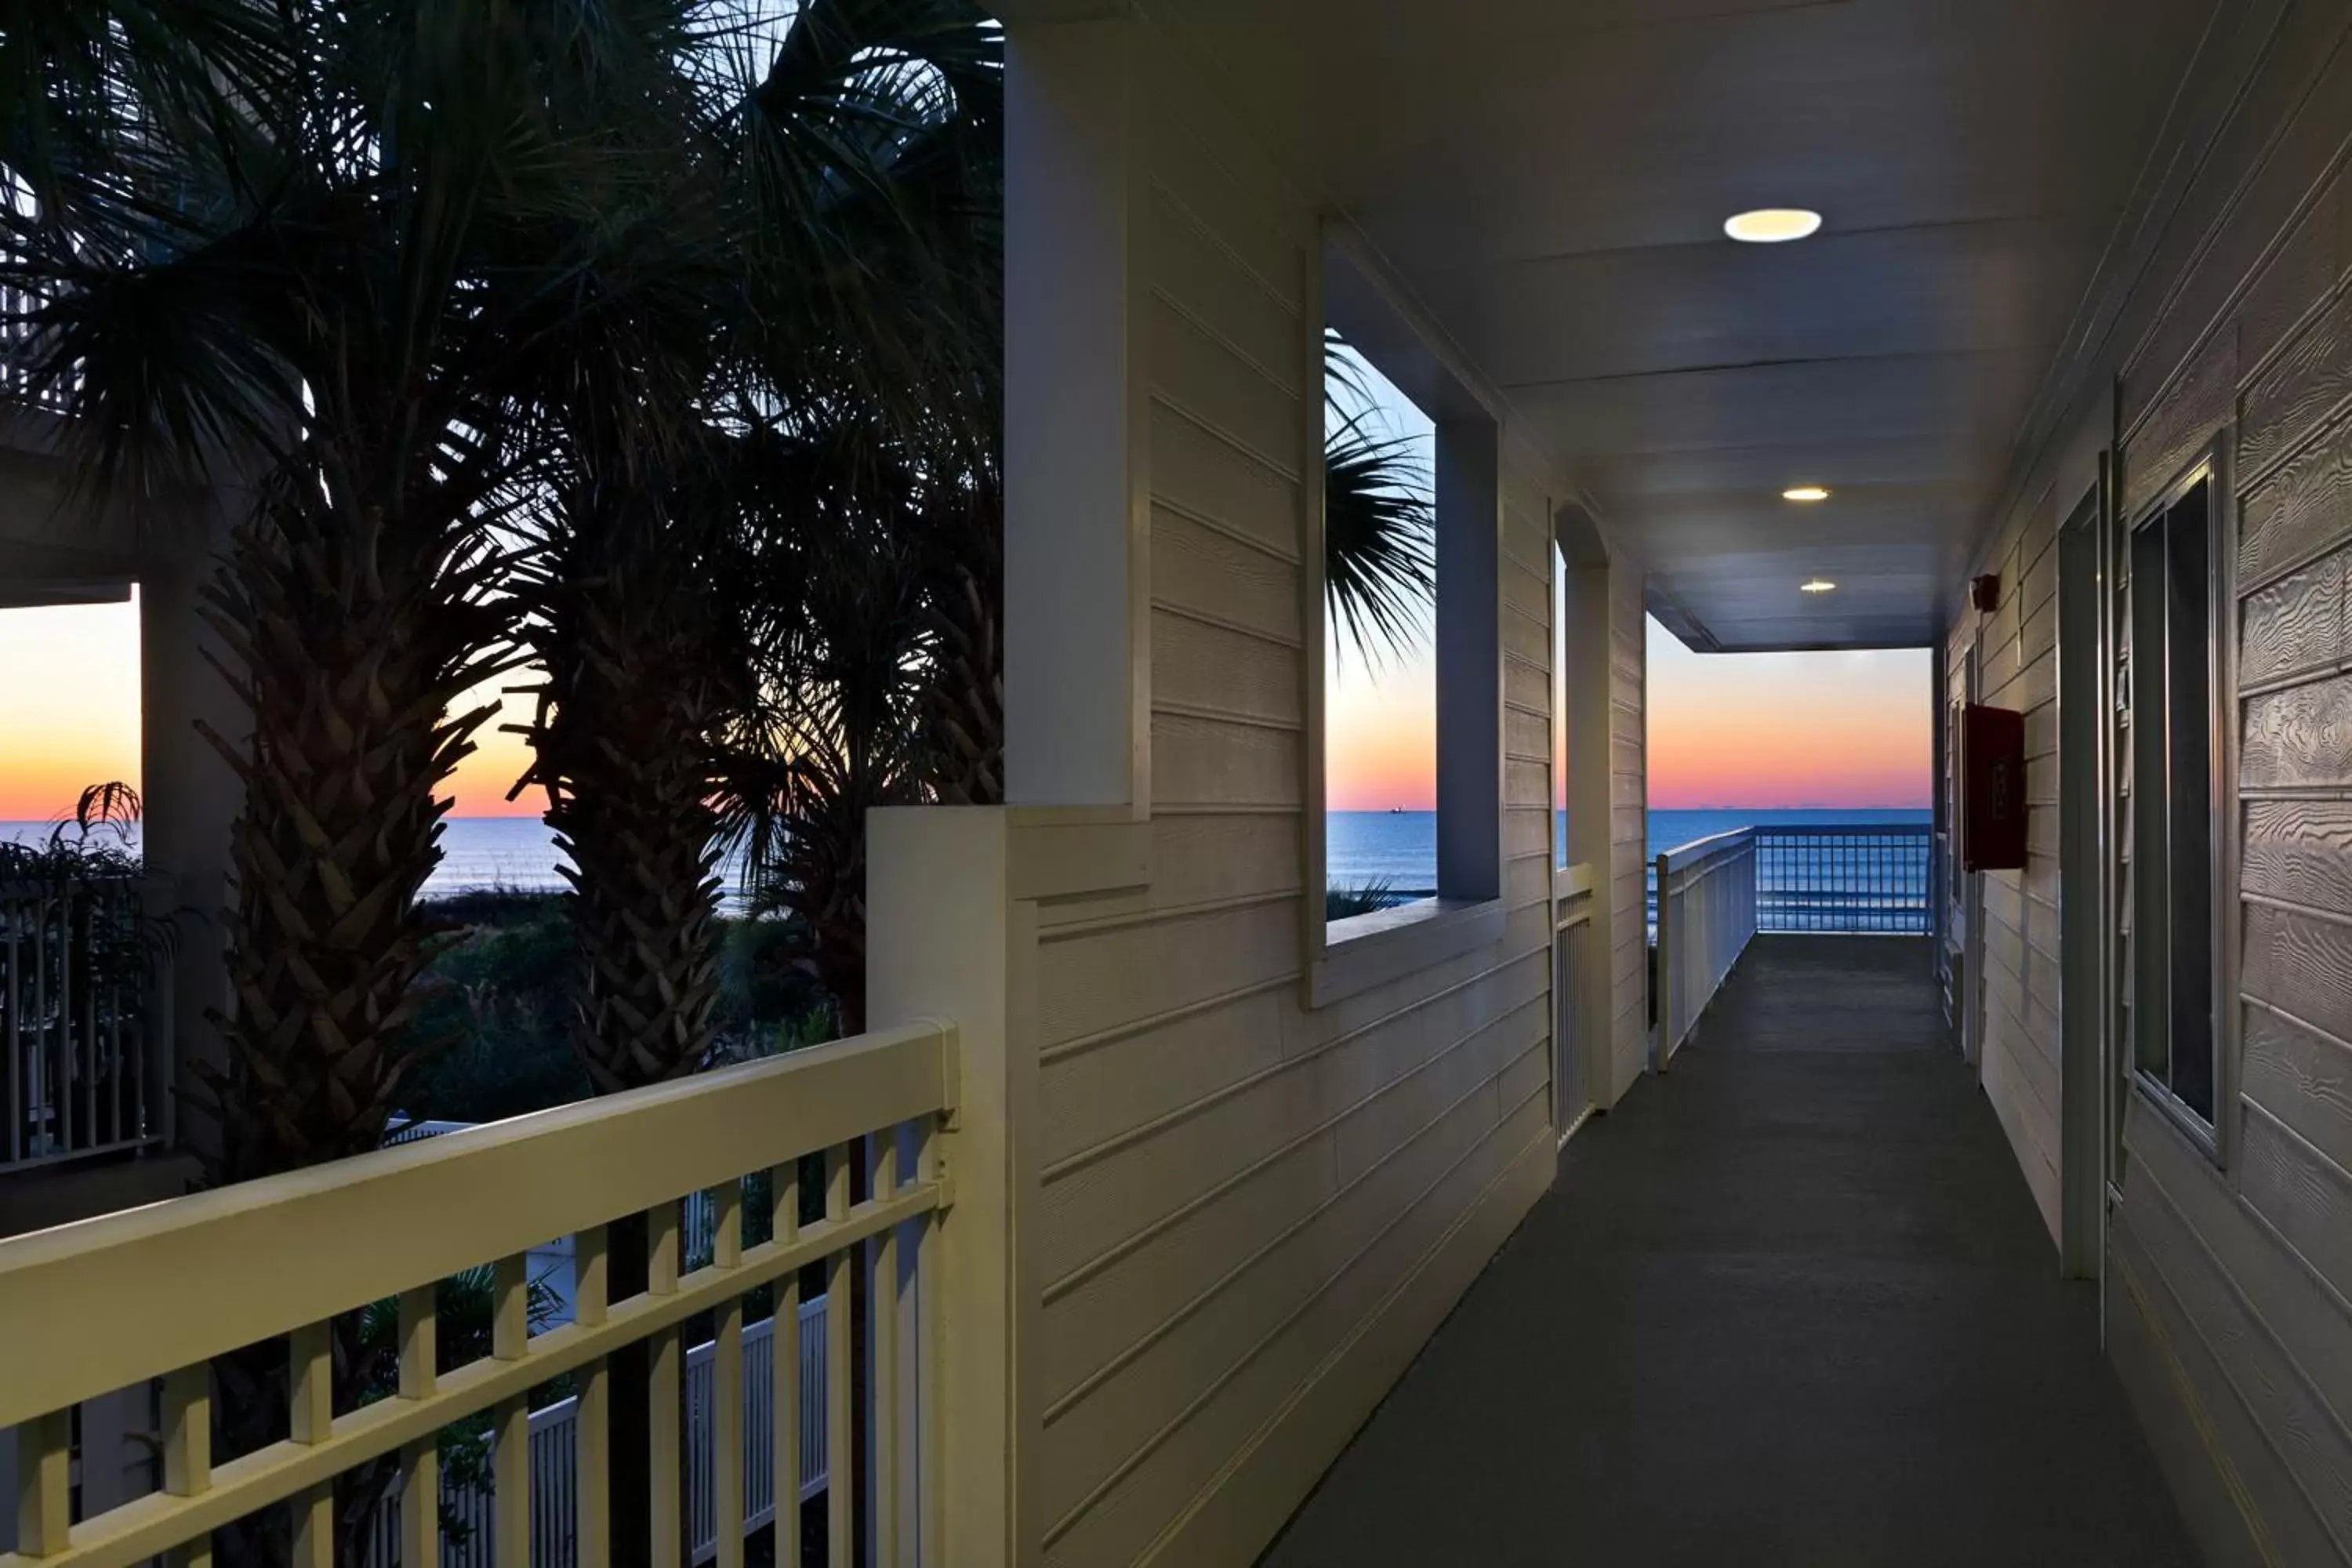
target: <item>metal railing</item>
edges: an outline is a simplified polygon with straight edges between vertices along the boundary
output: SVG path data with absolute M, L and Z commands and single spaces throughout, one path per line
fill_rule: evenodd
M 944 1532 L 940 1222 L 949 1197 L 940 1151 L 958 1079 L 954 1027 L 920 1023 L 0 1242 L 0 1424 L 17 1432 L 16 1557 L 93 1568 L 210 1559 L 215 1533 L 275 1510 L 296 1568 L 356 1562 L 373 1513 L 338 1510 L 338 1493 L 398 1477 L 401 1562 L 429 1566 L 442 1560 L 441 1441 L 452 1425 L 485 1416 L 493 1434 L 494 1560 L 533 1564 L 544 1518 L 534 1499 L 529 1396 L 559 1376 L 576 1385 L 571 1525 L 579 1563 L 634 1560 L 614 1550 L 612 1481 L 617 1381 L 645 1367 L 644 1479 L 657 1563 L 680 1561 L 700 1502 L 687 1490 L 688 1324 L 712 1324 L 711 1387 L 746 1383 L 747 1295 L 772 1290 L 777 1316 L 798 1322 L 805 1272 L 817 1269 L 828 1304 L 848 1301 L 858 1280 L 873 1331 L 856 1343 L 852 1311 L 826 1311 L 824 1338 L 824 1514 L 829 1542 L 847 1542 L 861 1515 L 874 1561 L 940 1561 Z M 163 1380 L 162 1490 L 76 1518 L 73 1407 L 152 1378 Z M 742 1485 L 751 1447 L 741 1404 L 709 1398 L 709 1532 L 722 1563 L 740 1563 L 753 1496 Z M 486 1355 L 442 1365 L 441 1282 L 488 1263 L 493 1273 Z M 526 1258 L 551 1237 L 574 1239 L 574 1321 L 532 1332 Z M 364 1309 L 398 1305 L 390 1393 L 341 1387 Z M 772 1423 L 772 1495 L 797 1493 L 804 1477 L 802 1423 Z M 684 1268 L 682 1198 L 710 1191 L 716 1225 L 710 1263 Z M 635 1229 L 646 1238 L 642 1290 L 614 1300 L 614 1239 Z M 770 1357 L 771 1410 L 800 1410 L 803 1357 Z M 822 1164 L 822 1218 L 802 1223 L 802 1161 Z M 766 1226 L 747 1227 L 745 1193 L 765 1172 Z M 215 1403 L 226 1448 L 215 1464 Z
M 575 1394 L 532 1412 L 529 1417 L 530 1548 L 530 1568 L 579 1568 L 576 1534 L 580 1399 Z M 741 1411 L 743 1527 L 748 1531 L 770 1525 L 776 1516 L 777 1479 L 773 1352 L 775 1320 L 772 1315 L 742 1330 L 741 1380 L 734 1393 Z M 687 1353 L 687 1494 L 689 1560 L 699 1564 L 715 1559 L 719 1547 L 716 1405 L 717 1341 L 698 1344 Z M 829 1481 L 826 1411 L 827 1297 L 819 1295 L 798 1310 L 800 1484 L 786 1516 L 824 1492 Z M 498 1506 L 495 1490 L 445 1473 L 441 1486 L 441 1516 L 458 1527 L 444 1533 L 440 1568 L 495 1568 Z M 395 1483 L 379 1506 L 370 1539 L 366 1568 L 394 1568 L 401 1563 L 401 1487 Z
M 131 874 L 0 883 L 0 1173 L 158 1144 L 170 1136 L 171 1056 L 168 1031 L 171 954 L 153 939 L 146 912 L 149 879 Z
M 1657 1005 L 1652 1058 L 1654 1068 L 1664 1069 L 1689 1036 L 1759 928 L 1759 832 L 1744 827 L 1659 854 L 1654 866 L 1658 911 L 1656 948 Z
M 41 304 L 37 297 L 18 288 L 0 283 L 0 404 L 12 404 L 47 410 L 54 413 L 66 411 L 70 403 L 75 385 L 37 385 L 26 363 L 27 347 L 34 342 L 39 329 L 28 317 Z
M 1924 824 L 1761 826 L 1748 829 L 1757 836 L 1759 858 L 1758 931 L 1764 932 L 1928 934 L 1932 931 L 1937 836 Z M 1647 875 L 1646 913 L 1653 940 L 1657 929 L 1657 886 L 1654 858 Z
M 1931 930 L 1931 830 L 1927 824 L 1764 826 L 1754 829 L 1759 859 L 1757 927 L 1762 931 L 1927 934 Z

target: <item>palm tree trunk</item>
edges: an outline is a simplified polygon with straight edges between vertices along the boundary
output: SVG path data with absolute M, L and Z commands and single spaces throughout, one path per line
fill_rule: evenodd
M 219 1126 L 203 1176 L 215 1186 L 292 1171 L 377 1148 L 408 1073 L 438 1045 L 412 1029 L 412 986 L 437 949 L 437 930 L 416 897 L 440 856 L 441 788 L 487 712 L 448 715 L 499 623 L 479 599 L 488 563 L 442 543 L 420 550 L 415 532 L 377 509 L 336 509 L 306 474 L 280 484 L 233 535 L 205 609 L 228 654 L 224 669 L 253 717 L 249 742 L 235 747 L 208 732 L 242 780 L 246 798 L 232 829 L 233 902 L 225 918 L 232 1008 L 214 1018 L 224 1047 L 220 1061 L 197 1063 L 194 1099 Z M 283 1344 L 269 1343 L 221 1359 L 220 1452 L 234 1457 L 283 1434 L 286 1363 Z M 354 1562 L 369 1519 L 396 1466 L 377 1462 L 338 1478 L 337 1542 L 340 1558 Z M 291 1548 L 281 1510 L 222 1532 L 224 1563 L 273 1564 Z M 336 1322 L 336 1394 L 345 1407 L 358 1396 L 355 1323 Z
M 531 733 L 536 760 L 526 781 L 548 791 L 546 819 L 569 858 L 577 951 L 572 1040 L 598 1094 L 616 1093 L 699 1071 L 709 1057 L 719 962 L 713 752 L 722 718 L 724 639 L 695 581 L 696 562 L 654 502 L 584 485 L 572 495 L 572 527 L 540 604 L 536 647 L 548 676 Z M 639 1562 L 651 1546 L 648 1355 L 640 1343 L 612 1357 L 611 1530 L 617 1564 Z M 611 1225 L 612 1291 L 616 1299 L 646 1288 L 648 1227 L 642 1214 Z

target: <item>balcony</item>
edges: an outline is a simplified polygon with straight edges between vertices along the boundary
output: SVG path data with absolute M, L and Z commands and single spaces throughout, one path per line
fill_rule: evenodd
M 2049 1268 L 2047 1237 L 2001 1132 L 1944 1027 L 1928 941 L 1913 936 L 1758 935 L 1666 1081 L 1578 1135 L 1562 1152 L 1559 1176 L 1264 1559 L 1266 1567 L 1547 1562 L 1568 1547 L 1597 1563 L 2107 1563 L 2190 1568 L 2199 1562 L 2090 1328 L 2094 1301 Z
M 561 215 L 373 270 L 390 180 L 362 181 L 357 266 L 306 273 L 336 307 L 250 289 L 257 362 L 304 356 L 254 427 L 339 426 L 273 472 L 292 532 L 229 563 L 274 593 L 289 538 L 357 567 L 295 615 L 267 655 L 227 646 L 210 589 L 254 498 L 228 481 L 104 505 L 79 487 L 68 412 L 17 404 L 0 430 L 0 605 L 138 597 L 149 864 L 173 878 L 171 959 L 139 1005 L 88 982 L 89 915 L 0 889 L 6 1199 L 52 1178 L 81 1201 L 0 1242 L 0 1430 L 16 1476 L 0 1568 L 1226 1568 L 1349 1562 L 2352 1563 L 2352 5 L 2346 0 L 1988 0 L 1976 4 L 1008 0 L 938 77 L 826 47 L 828 105 L 892 84 L 975 116 L 992 210 L 937 226 L 986 242 L 973 297 L 908 288 L 919 330 L 961 309 L 1003 340 L 952 363 L 958 453 L 999 464 L 943 506 L 912 462 L 888 504 L 996 519 L 963 580 L 913 594 L 912 632 L 867 668 L 948 671 L 967 709 L 882 702 L 872 728 L 971 765 L 799 828 L 840 846 L 834 1004 L 860 1021 L 834 1044 L 634 1089 L 374 1152 L 401 1086 L 335 1076 L 352 1028 L 389 1060 L 419 937 L 371 922 L 412 902 L 436 851 L 438 676 L 378 703 L 376 623 L 449 635 L 448 685 L 550 624 L 457 567 L 480 498 L 581 462 L 530 500 L 641 497 L 635 463 L 559 441 L 512 469 L 476 422 L 512 399 L 602 433 L 601 377 L 492 378 L 579 279 L 509 265 L 510 247 L 638 226 L 577 224 L 568 161 L 522 160 Z M 1434 867 L 1411 908 L 1332 916 L 1328 345 L 1335 332 L 1427 416 Z M 1756 830 L 1652 846 L 1651 616 L 1697 655 L 1922 649 L 1932 821 L 1896 832 Z M 266 1177 L 172 1196 L 107 1184 L 194 1147 L 171 1090 L 266 1034 L 307 1072 L 323 1136 L 285 1140 Z M 666 740 L 607 742 L 697 683 L 660 673 L 645 700 L 612 700 L 578 745 L 642 839 L 687 824 L 665 893 L 702 875 L 707 772 L 660 773 L 727 729 L 690 713 Z M 769 404 L 765 297 L 670 366 L 697 436 L 805 433 Z M 315 469 L 396 448 L 399 481 L 456 501 L 381 595 L 371 489 Z M 834 515 L 790 462 L 734 499 L 730 526 Z M 685 574 L 644 647 L 714 642 L 716 573 Z M 1769 713 L 1721 713 L 1719 745 L 1753 773 L 1787 744 Z M 460 103 L 389 72 L 404 136 L 465 121 Z M 1815 205 L 1818 230 L 1767 247 L 1732 237 L 1763 203 Z M 326 761 L 254 785 L 239 765 L 299 731 Z M 705 950 L 632 971 L 666 1019 Z M 435 425 L 423 442 L 345 439 L 385 406 Z M 321 163 L 333 178 L 410 142 L 354 134 Z M 631 373 L 653 332 L 598 338 L 605 371 Z M 701 352 L 752 383 L 715 416 Z M 407 357 L 412 307 L 457 349 Z M 865 123 L 832 147 L 933 145 Z M 515 126 L 554 117 L 532 66 Z M 895 365 L 826 338 L 810 360 Z M 462 50 L 412 63 L 488 79 Z M 788 177 L 799 157 L 716 162 Z M 117 255 L 58 246 L 68 274 Z

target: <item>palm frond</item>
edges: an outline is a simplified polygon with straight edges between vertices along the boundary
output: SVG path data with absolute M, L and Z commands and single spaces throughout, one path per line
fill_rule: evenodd
M 1325 591 L 1327 613 L 1347 643 L 1368 666 L 1406 658 L 1427 638 L 1435 577 L 1435 519 L 1426 474 L 1410 440 L 1372 436 L 1365 428 L 1366 414 L 1360 412 L 1337 427 L 1327 441 L 1325 483 Z

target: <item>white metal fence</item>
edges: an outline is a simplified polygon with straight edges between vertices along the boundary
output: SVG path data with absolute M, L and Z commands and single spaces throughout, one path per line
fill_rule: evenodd
M 123 875 L 0 883 L 0 1172 L 142 1147 L 168 1137 L 170 1051 L 158 998 L 168 995 L 170 953 L 148 939 L 145 878 Z
M 1662 1070 L 1687 1038 L 1756 931 L 1758 919 L 1756 830 L 1742 828 L 1659 854 L 1654 866 L 1658 905 L 1656 959 L 1657 1001 L 1652 1065 Z
M 42 303 L 36 296 L 14 287 L 0 284 L 0 401 L 62 412 L 79 384 L 79 372 L 67 384 L 36 384 L 26 361 L 38 331 L 29 317 Z
M 535 1410 L 529 1418 L 531 1568 L 576 1568 L 577 1396 Z M 747 1324 L 742 1334 L 741 1416 L 743 1527 L 748 1532 L 775 1520 L 774 1320 Z M 714 1415 L 715 1342 L 706 1342 L 688 1350 L 686 1364 L 686 1502 L 694 1563 L 715 1559 L 719 1538 Z M 821 1295 L 798 1308 L 800 1503 L 821 1494 L 827 1485 L 825 1338 L 827 1298 Z M 491 1488 L 471 1484 L 444 1470 L 441 1481 L 441 1568 L 493 1568 L 497 1500 Z M 401 1563 L 400 1485 L 396 1482 L 378 1506 L 369 1540 L 368 1568 L 397 1568 Z M 794 1528 L 795 1511 L 787 1510 L 786 1528 Z

